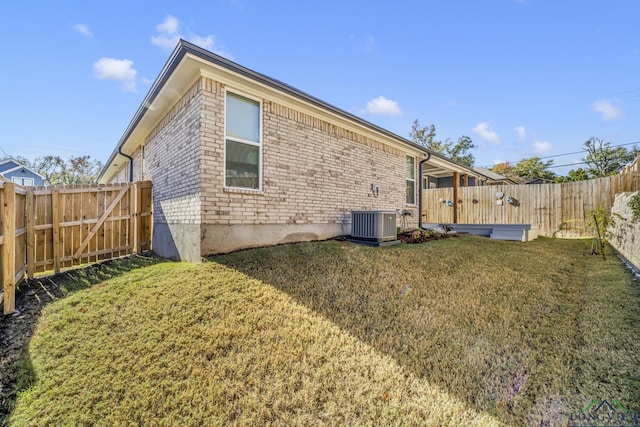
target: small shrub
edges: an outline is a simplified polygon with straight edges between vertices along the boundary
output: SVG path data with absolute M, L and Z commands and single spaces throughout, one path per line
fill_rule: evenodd
M 608 231 L 609 227 L 615 224 L 614 220 L 609 213 L 607 213 L 603 207 L 601 207 L 588 213 L 588 225 L 593 229 L 594 233 L 598 234 L 602 240 L 607 241 L 610 236 Z
M 640 218 L 640 192 L 637 192 L 631 199 L 628 204 L 632 211 L 633 216 L 632 217 L 632 222 L 637 222 Z

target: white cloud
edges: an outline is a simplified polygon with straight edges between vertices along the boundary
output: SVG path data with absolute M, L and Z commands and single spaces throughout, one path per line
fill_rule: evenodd
M 487 122 L 481 122 L 471 130 L 482 138 L 494 144 L 500 144 L 500 139 L 499 135 L 495 132 Z
M 376 43 L 374 37 L 370 34 L 366 34 L 362 37 L 354 35 L 350 35 L 349 38 L 353 46 L 357 49 L 362 51 L 366 53 L 373 53 L 376 49 Z
M 545 154 L 549 152 L 553 149 L 553 145 L 547 141 L 539 141 L 537 140 L 533 142 L 533 152 L 536 154 Z
M 363 46 L 363 50 L 368 53 L 371 53 L 375 51 L 376 43 L 375 45 L 375 40 L 372 35 L 368 34 L 367 34 L 365 38 L 365 41 Z
M 514 129 L 518 135 L 518 139 L 521 141 L 523 141 L 526 137 L 526 130 L 524 126 L 516 126 Z
M 175 47 L 181 37 L 178 31 L 180 26 L 179 20 L 171 15 L 167 15 L 164 21 L 160 24 L 156 25 L 156 31 L 160 34 L 156 36 L 152 36 L 150 40 L 152 44 L 160 47 L 166 50 L 170 50 Z
M 214 35 L 209 35 L 203 36 L 192 33 L 187 29 L 187 35 L 183 34 L 181 21 L 172 15 L 167 15 L 164 21 L 155 27 L 158 34 L 154 35 L 150 39 L 151 44 L 158 46 L 166 50 L 172 50 L 176 46 L 180 39 L 185 39 L 203 48 L 231 59 L 233 58 L 231 54 L 222 50 L 216 46 L 216 41 Z
M 601 116 L 604 121 L 613 121 L 621 119 L 624 117 L 624 112 L 620 106 L 620 102 L 613 100 L 601 99 L 603 100 L 598 100 L 593 103 L 592 106 L 595 111 L 601 114 Z
M 72 26 L 72 29 L 79 33 L 80 34 L 87 37 L 93 37 L 93 34 L 89 28 L 87 24 L 76 24 Z
M 133 61 L 126 59 L 122 60 L 104 57 L 93 63 L 94 76 L 99 79 L 112 80 L 120 82 L 124 91 L 131 92 L 136 92 L 136 82 L 135 80 L 137 72 L 133 67 Z
M 161 33 L 172 35 L 178 33 L 179 25 L 179 20 L 171 15 L 167 15 L 164 21 L 156 26 L 156 30 Z
M 383 96 L 367 101 L 367 112 L 370 114 L 384 115 L 397 116 L 402 115 L 402 111 L 397 102 L 387 99 Z
M 215 40 L 213 36 L 209 35 L 205 37 L 201 37 L 196 35 L 192 35 L 189 41 L 208 50 L 213 50 L 215 47 Z
M 505 160 L 499 159 L 495 159 L 493 162 L 494 165 L 502 164 L 508 162 Z

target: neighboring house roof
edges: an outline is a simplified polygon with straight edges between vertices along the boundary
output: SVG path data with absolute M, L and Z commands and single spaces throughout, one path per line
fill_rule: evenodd
M 465 174 L 477 176 L 482 174 L 423 147 L 354 115 L 318 99 L 287 84 L 249 69 L 186 41 L 180 40 L 134 116 L 100 174 L 98 182 L 108 181 L 119 169 L 116 158 L 123 153 L 130 156 L 136 148 L 144 143 L 144 139 L 185 91 L 192 85 L 198 76 L 207 76 L 223 83 L 242 79 L 249 86 L 261 91 L 270 90 L 275 98 L 279 97 L 289 104 L 294 103 L 300 106 L 310 107 L 321 110 L 334 122 L 343 123 L 358 127 L 362 133 L 370 135 L 392 145 L 403 145 L 431 157 L 429 165 Z
M 45 177 L 32 169 L 28 167 L 21 164 L 13 159 L 6 159 L 1 161 L 0 162 L 0 175 L 5 176 L 13 172 L 16 172 L 22 169 L 29 172 L 29 177 L 34 177 L 32 176 L 38 177 L 44 181 L 45 181 Z
M 494 172 L 488 169 L 480 167 L 476 167 L 473 169 L 485 176 L 490 180 L 497 183 L 512 184 L 518 184 L 511 179 L 507 177 Z
M 553 180 L 548 179 L 544 178 L 535 178 L 537 179 L 530 180 L 523 183 L 524 184 L 542 184 L 555 183 L 555 181 Z
M 0 163 L 0 173 L 1 173 L 9 169 L 15 168 L 15 167 L 20 165 L 16 160 L 9 158 L 10 159 L 1 160 Z

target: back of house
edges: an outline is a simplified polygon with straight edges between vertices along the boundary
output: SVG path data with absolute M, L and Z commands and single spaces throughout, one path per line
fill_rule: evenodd
M 421 184 L 465 176 L 474 183 L 486 180 L 483 175 L 279 81 L 258 73 L 184 41 L 180 41 L 147 95 L 102 171 L 99 182 L 121 182 L 131 180 L 152 180 L 154 195 L 153 248 L 160 256 L 196 261 L 209 254 L 222 253 L 244 248 L 329 238 L 350 233 L 352 211 L 375 210 L 411 212 L 407 226 L 418 227 Z

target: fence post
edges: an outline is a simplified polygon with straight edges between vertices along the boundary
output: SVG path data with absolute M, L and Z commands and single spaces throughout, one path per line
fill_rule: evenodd
M 33 279 L 35 270 L 35 230 L 34 226 L 35 220 L 35 196 L 33 190 L 29 189 L 26 196 L 26 214 L 27 236 L 26 235 L 27 243 L 27 275 L 28 279 Z
M 60 226 L 59 203 L 59 191 L 57 187 L 52 190 L 52 200 L 51 207 L 52 211 L 53 239 L 52 243 L 54 268 L 55 273 L 59 273 L 60 269 L 60 243 L 59 245 L 60 237 Z
M 460 183 L 460 179 L 459 172 L 453 172 L 453 201 L 452 199 L 453 207 L 453 221 L 452 221 L 454 224 L 458 222 L 458 207 L 459 205 L 457 201 L 458 199 L 458 190 Z
M 15 184 L 7 181 L 4 185 L 5 192 L 4 193 L 3 218 L 2 233 L 4 236 L 4 241 L 2 253 L 3 257 L 2 270 L 2 276 L 4 280 L 4 286 L 3 303 L 4 307 L 3 311 L 5 315 L 14 313 L 15 309 L 15 235 L 16 228 L 15 189 Z
M 130 198 L 131 212 L 130 233 L 129 237 L 130 241 L 129 244 L 132 245 L 132 253 L 136 254 L 140 252 L 138 234 L 139 203 L 138 202 L 138 187 L 139 183 L 137 181 L 131 185 L 130 190 L 131 191 Z

